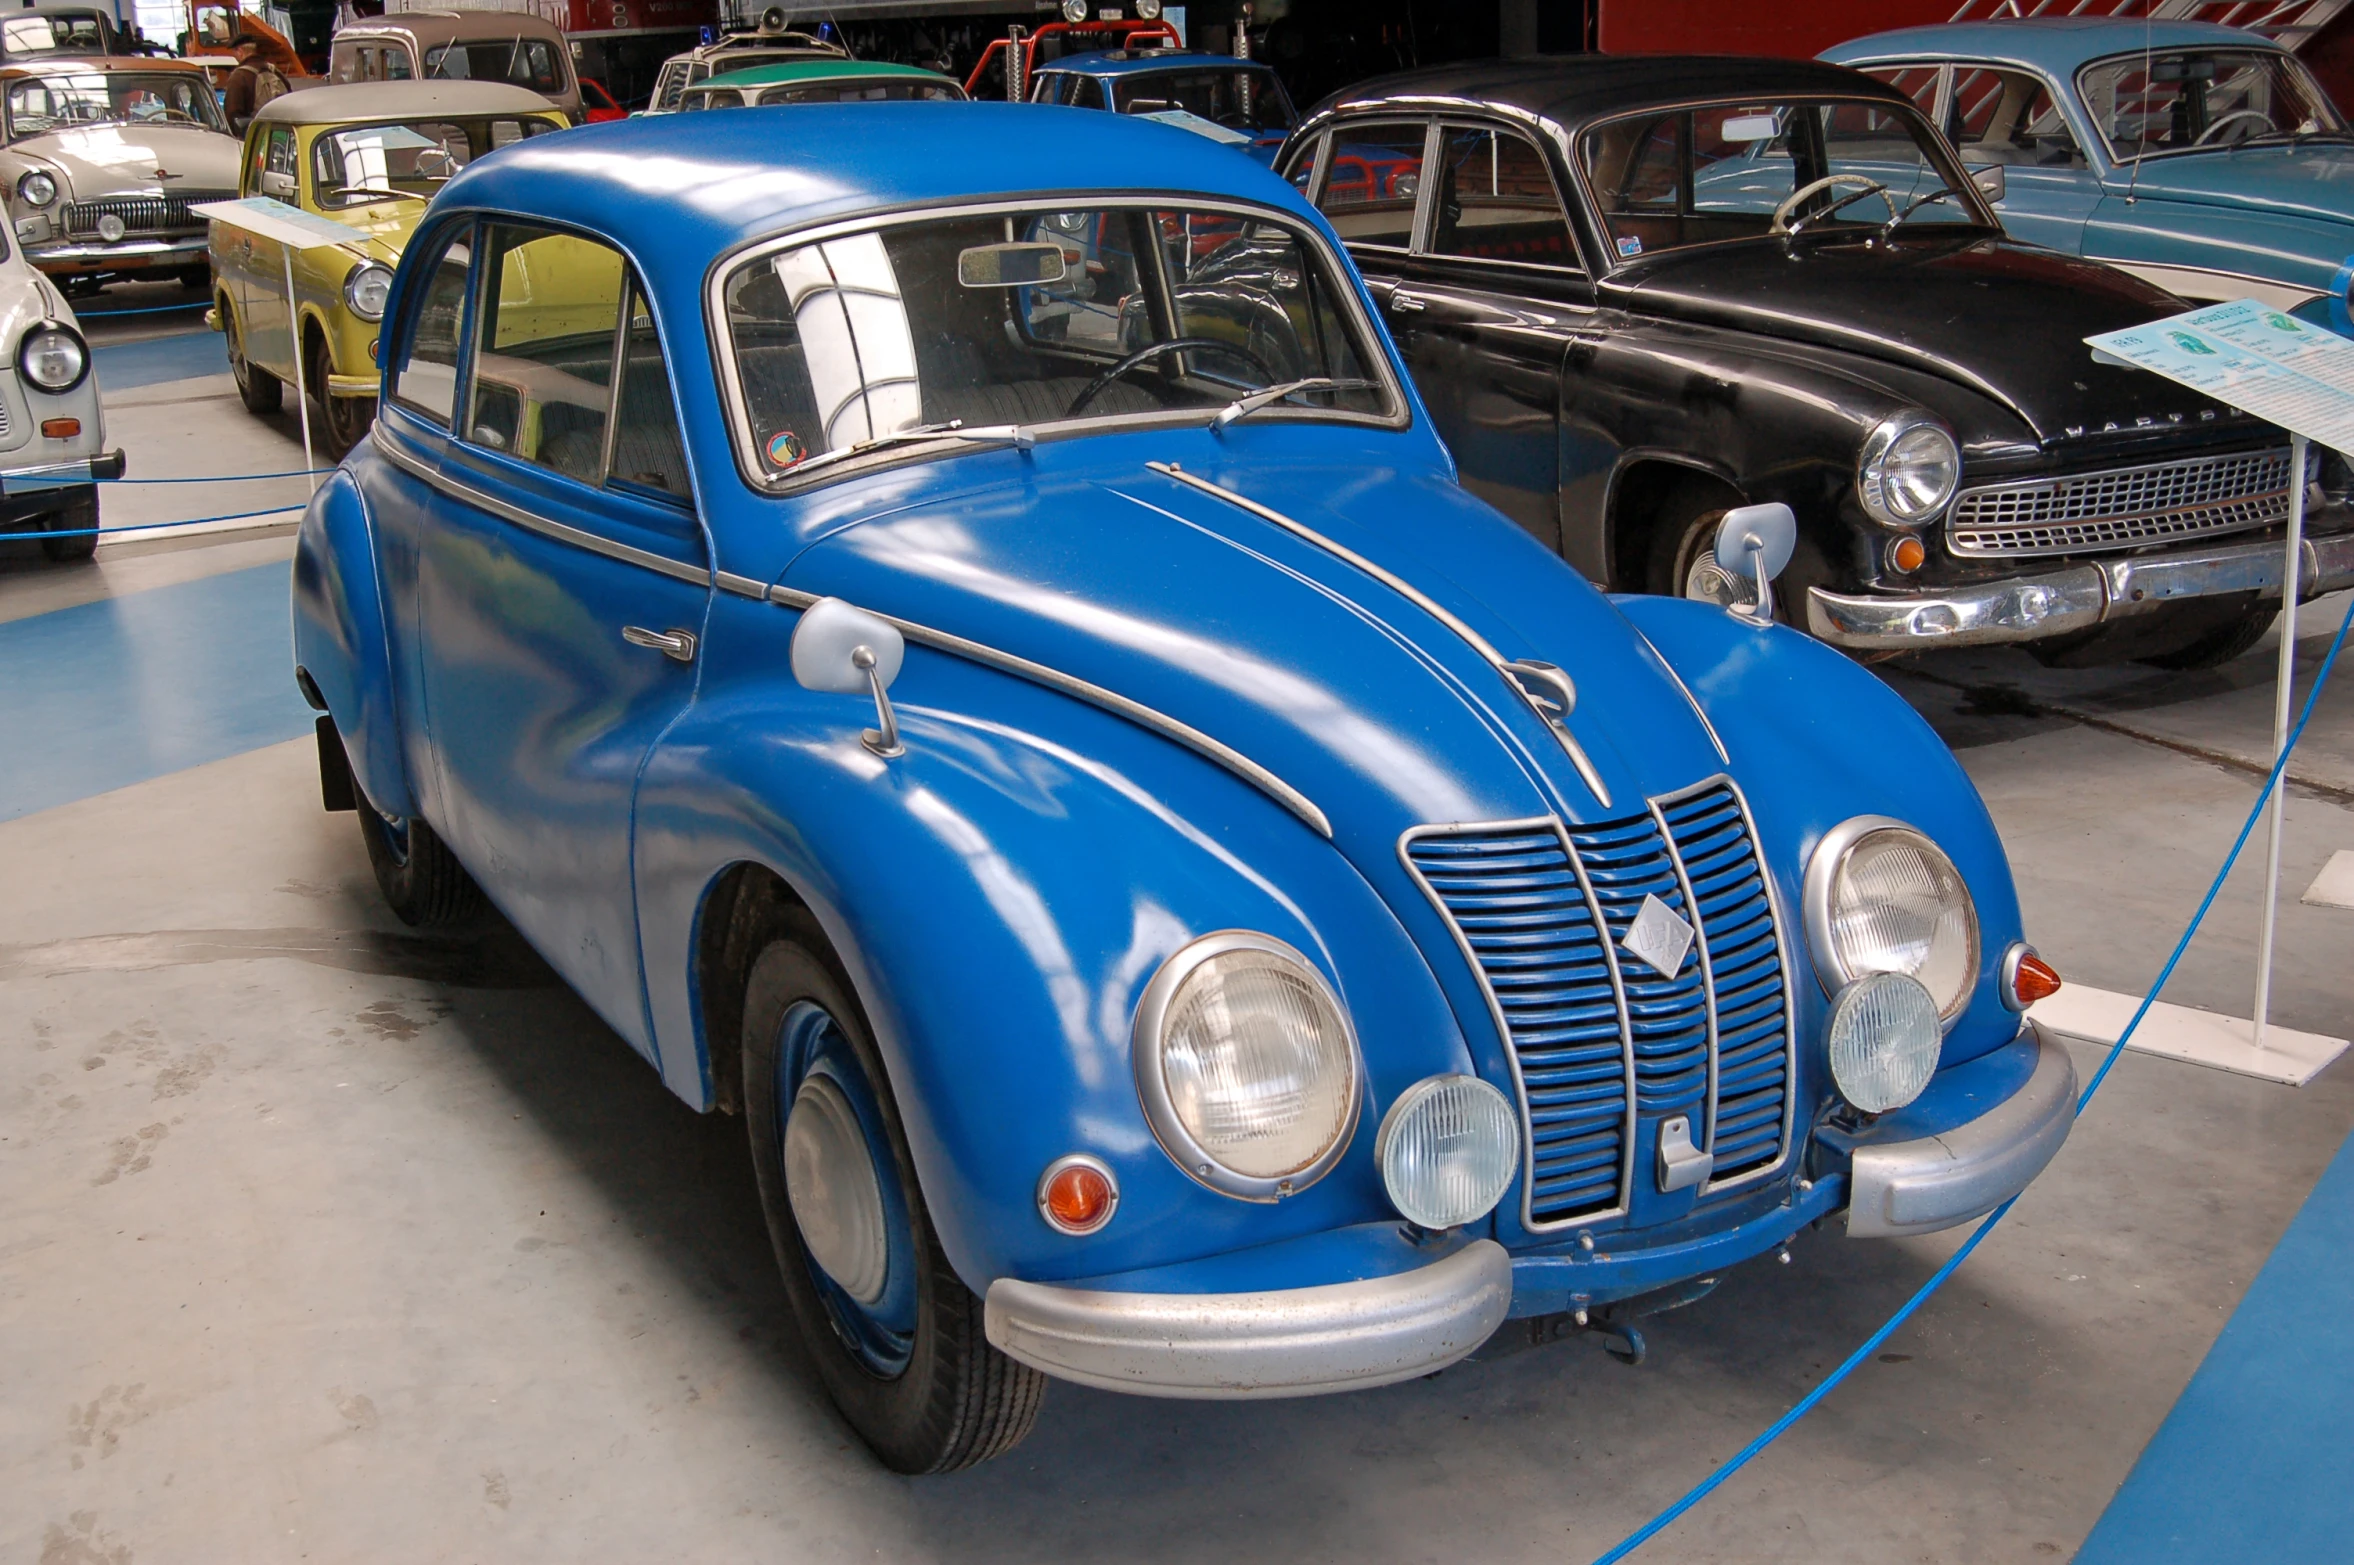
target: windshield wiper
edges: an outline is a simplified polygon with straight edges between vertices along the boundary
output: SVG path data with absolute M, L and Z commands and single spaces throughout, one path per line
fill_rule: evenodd
M 1942 187 L 1936 191 L 1915 199 L 1893 214 L 1880 231 L 1880 237 L 1884 240 L 1892 236 L 1897 228 L 1916 212 L 1926 206 L 1951 199 L 1957 193 L 1950 187 Z
M 430 203 L 431 196 L 390 187 L 382 187 L 367 185 L 343 186 L 341 194 L 362 194 L 385 197 L 398 197 Z
M 807 458 L 778 476 L 796 476 L 817 468 L 871 453 L 895 445 L 925 440 L 948 439 L 980 443 L 1008 444 L 1025 449 L 1035 445 L 1035 435 L 1025 426 L 1008 424 L 967 428 L 960 418 L 902 429 Z
M 1309 376 L 1262 388 L 1234 399 L 1215 416 L 1214 427 L 1221 429 L 1261 409 L 1301 392 L 1318 390 L 1331 391 L 1377 389 L 1379 383 L 1361 379 L 1339 380 L 1323 376 Z

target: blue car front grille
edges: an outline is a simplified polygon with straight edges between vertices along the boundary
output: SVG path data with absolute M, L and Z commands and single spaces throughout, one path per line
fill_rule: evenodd
M 1752 830 L 1737 792 L 1721 778 L 1621 820 L 1568 829 L 1548 819 L 1416 831 L 1404 843 L 1407 862 L 1453 927 L 1481 979 L 1510 1048 L 1527 1117 L 1525 1222 L 1541 1228 L 1626 1210 L 1635 1173 L 1630 1156 L 1639 1123 L 1678 1114 L 1692 1115 L 1699 1143 L 1717 1154 L 1709 1190 L 1762 1172 L 1780 1162 L 1789 1134 L 1789 1011 L 1781 938 Z M 1648 895 L 1696 927 L 1693 945 L 1673 977 L 1663 977 L 1621 946 Z

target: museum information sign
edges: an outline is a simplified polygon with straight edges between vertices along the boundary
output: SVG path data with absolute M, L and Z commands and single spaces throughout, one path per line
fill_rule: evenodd
M 2239 300 L 2167 318 L 2134 329 L 2084 338 L 2099 356 L 2149 370 L 2340 452 L 2354 452 L 2354 343 L 2252 300 Z

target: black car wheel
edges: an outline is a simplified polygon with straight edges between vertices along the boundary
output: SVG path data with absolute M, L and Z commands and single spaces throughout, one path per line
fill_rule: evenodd
M 42 542 L 43 552 L 48 559 L 61 562 L 82 561 L 92 558 L 98 541 L 94 531 L 99 525 L 99 502 L 96 486 L 92 484 L 58 510 L 50 513 L 42 521 L 46 532 L 66 535 L 45 537 Z
M 306 370 L 310 391 L 320 411 L 320 439 L 326 457 L 337 463 L 365 436 L 375 415 L 375 398 L 338 397 L 329 392 L 332 364 L 324 338 L 312 337 Z
M 374 876 L 389 907 L 404 923 L 416 928 L 461 924 L 478 914 L 484 902 L 479 888 L 446 845 L 421 818 L 395 819 L 384 815 L 362 796 L 356 812 Z
M 973 1465 L 1012 1449 L 1031 1429 L 1044 1395 L 1044 1376 L 1001 1353 L 985 1339 L 983 1305 L 951 1269 L 928 1215 L 888 1080 L 861 1007 L 814 920 L 796 908 L 785 913 L 752 965 L 743 1008 L 743 1094 L 756 1179 L 772 1242 L 801 1335 L 837 1408 L 886 1466 L 906 1474 L 939 1473 Z
M 2160 669 L 2189 671 L 2214 668 L 2238 658 L 2253 648 L 2279 618 L 2278 605 L 2254 605 L 2170 650 L 2145 655 L 2137 660 Z
M 243 405 L 249 412 L 258 416 L 273 414 L 280 410 L 283 400 L 283 381 L 252 364 L 244 353 L 242 345 L 243 321 L 232 314 L 224 298 L 220 305 L 224 320 L 224 333 L 231 370 Z

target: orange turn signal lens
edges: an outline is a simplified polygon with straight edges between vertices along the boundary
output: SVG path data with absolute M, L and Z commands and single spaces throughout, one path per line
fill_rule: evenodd
M 1926 548 L 1918 537 L 1906 536 L 1898 539 L 1891 545 L 1888 554 L 1889 564 L 1898 572 L 1908 574 L 1918 570 L 1926 561 Z
M 76 437 L 82 432 L 79 418 L 48 418 L 41 423 L 41 432 L 45 437 L 62 439 Z
M 2015 965 L 2012 980 L 2014 996 L 2018 1008 L 2023 1009 L 2058 992 L 2062 987 L 2062 979 L 2055 969 L 2032 951 L 2022 953 Z
M 1041 1178 L 1037 1198 L 1041 1213 L 1050 1225 L 1065 1234 L 1084 1235 L 1099 1231 L 1110 1219 L 1118 1203 L 1117 1186 L 1108 1168 L 1093 1158 L 1076 1153 L 1053 1162 Z

